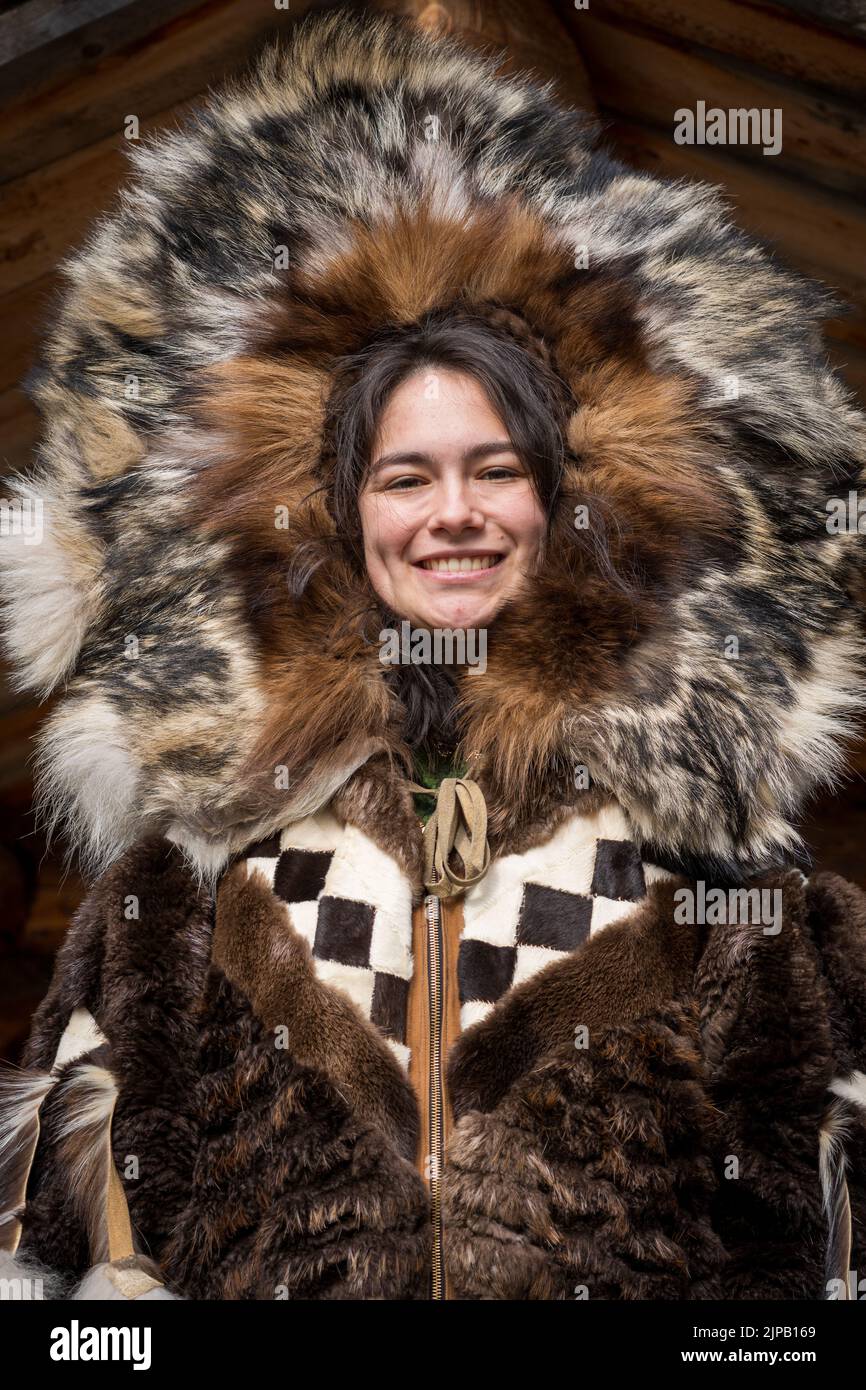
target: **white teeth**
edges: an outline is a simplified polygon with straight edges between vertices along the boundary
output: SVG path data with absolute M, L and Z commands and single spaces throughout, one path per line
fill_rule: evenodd
M 421 562 L 423 568 L 439 572 L 466 572 L 489 568 L 499 561 L 501 557 L 496 555 L 473 557 L 452 557 Z

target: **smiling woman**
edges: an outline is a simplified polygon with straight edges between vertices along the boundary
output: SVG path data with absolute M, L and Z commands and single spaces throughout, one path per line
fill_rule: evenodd
M 547 519 L 536 494 L 532 476 L 518 457 L 511 441 L 502 437 L 502 424 L 477 382 L 468 376 L 428 369 L 407 378 L 397 387 L 384 410 L 374 448 L 375 461 L 359 497 L 367 573 L 379 597 L 400 615 L 430 627 L 483 627 L 492 620 L 536 562 Z
M 357 559 L 362 560 L 379 597 L 401 615 L 431 625 L 482 625 L 491 620 L 536 562 L 564 473 L 564 431 L 573 402 L 567 386 L 552 367 L 550 351 L 522 316 L 497 304 L 475 305 L 473 314 L 454 308 L 426 313 L 417 323 L 388 330 L 335 365 L 324 431 L 323 462 L 331 478 L 331 504 L 337 524 Z M 445 580 L 441 560 L 449 559 L 448 574 L 480 573 L 479 557 L 494 558 L 498 574 L 477 580 Z
M 501 73 L 492 59 L 383 13 L 312 13 L 189 124 L 138 151 L 131 188 L 72 261 L 35 389 L 48 421 L 37 472 L 16 486 L 20 502 L 44 500 L 44 537 L 3 536 L 6 646 L 23 688 L 63 690 L 40 735 L 43 798 L 100 872 L 66 939 L 17 1073 L 0 1086 L 0 1266 L 41 1261 L 86 1299 L 91 1264 L 125 1297 L 171 1292 L 194 1299 L 825 1299 L 866 1263 L 866 899 L 831 874 L 808 877 L 796 820 L 805 794 L 840 768 L 840 743 L 865 695 L 858 536 L 827 530 L 826 498 L 863 486 L 863 422 L 822 356 L 823 294 L 742 235 L 712 188 L 636 175 L 599 150 L 591 123 L 529 77 Z M 378 634 L 403 622 L 490 632 L 483 664 L 383 666 Z M 741 911 L 776 891 L 773 931 Z M 423 830 L 412 794 L 434 807 Z

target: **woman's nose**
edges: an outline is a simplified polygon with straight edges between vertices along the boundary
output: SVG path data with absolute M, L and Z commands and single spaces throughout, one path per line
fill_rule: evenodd
M 457 532 L 467 529 L 484 527 L 484 517 L 472 495 L 471 488 L 464 484 L 457 483 L 437 488 L 432 500 L 432 510 L 428 520 L 429 529 L 444 529 L 450 532 Z

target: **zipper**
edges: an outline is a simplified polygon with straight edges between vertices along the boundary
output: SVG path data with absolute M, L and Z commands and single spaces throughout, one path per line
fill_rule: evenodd
M 429 1040 L 429 1120 L 430 1151 L 428 1158 L 433 1236 L 432 1249 L 432 1299 L 445 1300 L 442 1206 L 442 1176 L 444 1164 L 444 1095 L 442 1057 L 443 1008 L 443 939 L 441 901 L 434 894 L 425 897 L 425 913 L 427 925 L 427 957 Z

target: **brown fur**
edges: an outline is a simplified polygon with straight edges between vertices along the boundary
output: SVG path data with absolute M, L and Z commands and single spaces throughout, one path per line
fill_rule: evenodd
M 245 997 L 215 968 L 211 973 L 205 995 L 200 1061 L 196 1089 L 201 1141 L 184 1208 L 159 1256 L 166 1273 L 191 1297 L 209 1299 L 412 1299 L 426 1297 L 430 1242 L 426 1192 L 421 1177 L 378 1130 L 357 1116 L 351 1104 L 324 1073 L 302 1065 L 287 1051 L 276 1048 Z
M 673 896 L 679 881 L 671 880 L 651 886 L 644 902 L 626 921 L 612 924 L 586 942 L 580 950 L 545 967 L 525 983 L 510 990 L 485 1019 L 466 1030 L 455 1044 L 448 1058 L 447 1081 L 456 1117 L 474 1109 L 489 1111 L 497 1105 L 509 1087 L 546 1052 L 574 1045 L 576 1028 L 586 1026 L 591 1037 L 610 1024 L 638 1018 L 688 987 L 700 948 L 700 928 L 676 925 L 672 920 Z
M 810 893 L 795 872 L 776 881 L 783 893 L 782 931 L 772 936 L 754 925 L 676 928 L 670 917 L 672 885 L 666 885 L 626 924 L 619 942 L 615 925 L 520 988 L 458 1041 L 448 1067 L 457 1120 L 445 1164 L 446 1259 L 457 1297 L 510 1299 L 771 1298 L 818 1299 L 826 1296 L 827 1219 L 822 1206 L 817 1143 L 834 1063 L 826 989 L 831 958 L 815 952 L 809 936 Z M 863 1171 L 853 1162 L 849 1174 L 855 1267 L 863 1240 Z M 828 883 L 811 902 L 816 927 L 832 936 L 835 895 Z M 577 1047 L 571 1034 L 576 1023 L 589 1023 L 587 1046 Z M 856 1139 L 845 1146 L 852 1161 L 862 1153 Z M 864 999 L 846 1017 L 863 1018 Z M 862 1025 L 856 1060 L 863 1061 Z
M 828 1223 L 822 1210 L 817 1141 L 831 1078 L 848 1067 L 865 1070 L 866 1002 L 862 988 L 864 896 L 826 875 L 809 888 L 792 872 L 782 877 L 783 931 L 765 936 L 757 926 L 679 927 L 671 917 L 676 881 L 653 885 L 639 909 L 510 992 L 484 1020 L 463 1032 L 450 1055 L 447 1080 L 456 1120 L 444 1167 L 445 1253 L 455 1298 L 573 1299 L 586 1287 L 590 1298 L 822 1298 Z M 113 1126 L 115 1162 L 138 1153 L 142 1177 L 125 1185 L 138 1237 L 176 1288 L 191 1297 L 273 1299 L 282 1284 L 290 1298 L 425 1298 L 429 1253 L 428 1205 L 422 1181 L 406 1156 L 418 1117 L 383 1045 L 332 988 L 311 980 L 309 957 L 262 881 L 232 870 L 219 901 L 212 959 L 200 897 L 176 852 L 154 844 L 127 855 L 100 887 L 101 931 L 82 916 L 66 940 L 64 961 L 30 1050 L 48 1056 L 59 1000 L 77 1003 L 71 984 L 78 981 L 111 1045 L 119 1092 Z M 48 1099 L 23 1222 L 22 1250 L 73 1276 L 90 1263 L 84 1228 L 69 1206 L 68 1171 L 58 1158 L 57 1129 L 64 1112 L 58 1089 Z M 864 1259 L 863 1145 L 853 1130 L 847 1149 L 853 1264 Z M 140 899 L 141 920 L 125 921 L 122 906 L 129 891 Z M 285 1021 L 293 1046 L 275 1049 L 272 1028 Z M 588 1027 L 587 1047 L 574 1046 L 579 1024 Z M 731 1155 L 740 1165 L 736 1182 L 726 1172 Z
M 704 1091 L 694 1010 L 671 1003 L 642 1018 L 609 1023 L 592 1036 L 589 1049 L 554 1052 L 516 1082 L 491 1114 L 471 1109 L 458 1124 L 445 1158 L 445 1259 L 457 1298 L 511 1300 L 720 1298 L 718 1273 L 726 1254 L 709 1218 L 714 1178 L 708 1155 L 717 1136 L 719 1115 Z
M 278 901 L 261 873 L 247 877 L 245 864 L 238 864 L 223 877 L 218 895 L 212 960 L 247 997 L 267 1029 L 287 1028 L 287 1049 L 298 1062 L 325 1072 L 353 1106 L 361 1119 L 379 1128 L 407 1159 L 414 1157 L 420 1120 L 416 1098 L 394 1055 L 374 1025 L 364 1018 L 351 1000 L 317 980 L 308 943 L 293 930 L 288 910 Z

